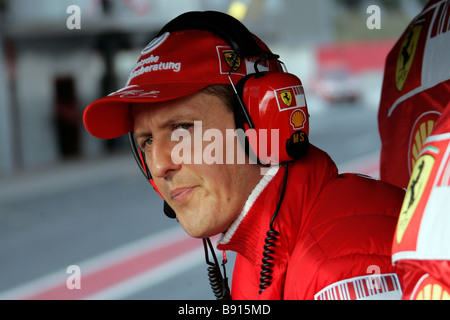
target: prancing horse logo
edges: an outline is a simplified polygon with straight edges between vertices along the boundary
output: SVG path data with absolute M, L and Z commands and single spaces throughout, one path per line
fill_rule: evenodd
M 398 91 L 402 91 L 408 76 L 413 63 L 420 36 L 423 26 L 421 25 L 417 25 L 411 29 L 403 41 L 401 47 L 397 61 L 396 72 L 396 86 Z
M 224 53 L 224 57 L 226 62 L 230 68 L 234 71 L 238 70 L 240 68 L 241 62 L 240 58 L 236 54 L 234 51 L 225 51 Z
M 292 98 L 292 94 L 290 90 L 287 90 L 280 93 L 280 95 L 282 100 L 286 106 L 290 107 L 292 103 L 293 99 Z

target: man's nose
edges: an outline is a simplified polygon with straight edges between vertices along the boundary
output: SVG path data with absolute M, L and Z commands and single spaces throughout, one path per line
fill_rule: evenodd
M 172 142 L 154 141 L 152 144 L 152 150 L 148 156 L 147 154 L 147 159 L 150 171 L 153 177 L 165 178 L 177 171 L 181 168 L 181 164 L 175 163 L 172 159 Z

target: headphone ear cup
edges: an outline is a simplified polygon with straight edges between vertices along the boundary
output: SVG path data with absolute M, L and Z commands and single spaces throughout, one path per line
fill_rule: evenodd
M 260 72 L 242 80 L 240 91 L 240 98 L 253 124 L 257 139 L 249 139 L 251 148 L 256 154 L 260 162 L 267 164 L 279 164 L 301 158 L 306 154 L 309 146 L 309 116 L 303 87 L 299 78 L 292 74 L 281 72 Z

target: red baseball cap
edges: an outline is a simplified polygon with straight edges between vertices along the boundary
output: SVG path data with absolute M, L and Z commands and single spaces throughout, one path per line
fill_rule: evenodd
M 223 39 L 209 31 L 195 30 L 186 30 L 182 31 L 167 32 L 154 39 L 142 50 L 140 58 L 132 70 L 125 87 L 107 96 L 89 104 L 84 113 L 83 121 L 88 132 L 94 136 L 104 139 L 112 139 L 133 131 L 133 123 L 130 111 L 130 103 L 145 102 L 151 103 L 172 100 L 192 94 L 208 86 L 216 84 L 230 84 L 230 77 L 235 85 L 242 77 L 255 72 L 254 63 L 258 57 L 253 57 L 242 59 L 236 59 L 236 55 L 229 45 Z M 282 70 L 280 63 L 274 59 L 258 64 L 258 71 L 278 71 Z M 266 45 L 255 36 L 258 43 L 264 50 L 269 51 Z

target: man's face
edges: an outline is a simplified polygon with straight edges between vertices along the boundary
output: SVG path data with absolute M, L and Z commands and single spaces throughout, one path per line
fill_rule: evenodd
M 261 177 L 259 167 L 254 164 L 250 164 L 247 157 L 244 164 L 238 161 L 226 161 L 226 152 L 233 152 L 237 155 L 237 149 L 243 152 L 239 141 L 234 140 L 234 151 L 230 150 L 225 140 L 227 136 L 226 131 L 235 130 L 234 116 L 221 99 L 214 95 L 201 92 L 173 101 L 157 103 L 149 105 L 145 103 L 133 104 L 132 111 L 134 122 L 134 132 L 139 146 L 144 152 L 150 172 L 157 187 L 167 202 L 176 213 L 178 221 L 189 235 L 199 238 L 212 236 L 224 232 L 240 213 L 248 196 Z M 193 159 L 195 155 L 204 155 L 205 148 L 211 148 L 211 141 L 199 141 L 206 130 L 215 133 L 214 137 L 223 136 L 222 150 L 214 149 L 214 157 L 223 157 L 222 165 L 219 160 L 207 165 L 203 156 L 200 162 Z M 173 161 L 173 150 L 184 139 L 190 139 L 191 161 Z M 179 140 L 173 139 L 173 136 L 183 137 Z

